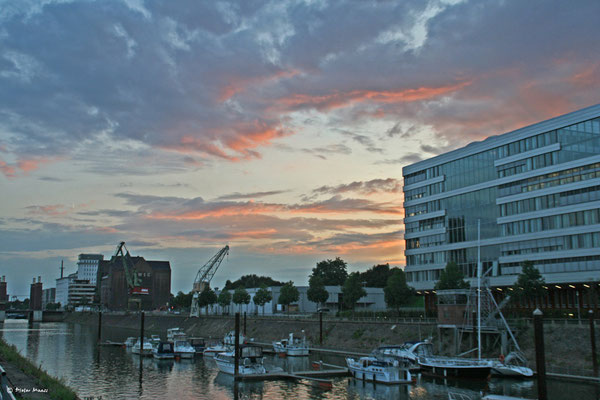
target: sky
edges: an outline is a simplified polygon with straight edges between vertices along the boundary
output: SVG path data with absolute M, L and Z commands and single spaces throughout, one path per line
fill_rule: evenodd
M 383 263 L 404 267 L 402 166 L 481 140 L 600 102 L 600 3 L 596 0 L 383 1 L 288 1 L 0 0 L 0 274 L 7 277 L 9 295 L 28 295 L 32 277 L 41 276 L 45 287 L 54 287 L 62 259 L 67 273 L 75 272 L 79 253 L 101 253 L 108 259 L 122 240 L 133 255 L 172 263 L 172 293 L 191 290 L 196 271 L 226 243 L 232 249 L 212 281 L 213 287 L 252 273 L 305 286 L 316 262 L 341 256 L 352 273 Z

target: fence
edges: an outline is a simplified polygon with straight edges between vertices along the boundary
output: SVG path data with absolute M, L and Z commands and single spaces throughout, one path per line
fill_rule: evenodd
M 6 373 L 4 369 L 0 365 L 0 400 L 16 400 L 15 396 L 13 394 L 8 382 L 8 378 Z

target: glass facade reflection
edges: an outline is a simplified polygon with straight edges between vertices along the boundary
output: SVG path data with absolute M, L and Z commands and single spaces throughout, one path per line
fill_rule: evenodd
M 478 221 L 481 225 L 481 258 L 484 269 L 492 268 L 492 284 L 510 285 L 519 273 L 521 262 L 532 260 L 549 283 L 566 280 L 581 282 L 600 279 L 600 104 L 469 145 L 460 149 L 404 167 L 406 269 L 408 282 L 417 289 L 432 289 L 446 263 L 453 260 L 461 267 L 466 277 L 476 278 Z

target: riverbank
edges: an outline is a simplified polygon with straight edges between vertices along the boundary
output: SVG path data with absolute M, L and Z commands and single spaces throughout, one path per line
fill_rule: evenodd
M 438 339 L 437 325 L 426 323 L 405 323 L 378 321 L 373 322 L 334 320 L 323 320 L 323 348 L 369 353 L 376 346 L 387 344 L 399 344 L 431 337 L 438 348 L 437 342 L 441 343 L 441 354 L 451 355 L 455 347 L 450 334 Z M 590 337 L 588 324 L 576 325 L 545 326 L 546 361 L 549 371 L 574 375 L 587 375 L 592 369 Z M 234 318 L 230 316 L 216 316 L 193 318 L 177 315 L 145 315 L 145 330 L 148 336 L 152 334 L 166 335 L 166 329 L 180 327 L 190 336 L 198 336 L 213 340 L 221 340 L 224 334 L 234 329 Z M 304 330 L 308 340 L 316 346 L 319 342 L 319 321 L 314 319 L 292 318 L 264 318 L 249 316 L 246 322 L 247 336 L 259 342 L 272 342 L 287 337 L 291 331 L 298 335 Z M 139 334 L 140 320 L 139 314 L 132 314 L 126 315 L 104 314 L 102 323 L 104 339 L 109 339 L 111 327 L 130 329 L 133 337 Z M 535 367 L 535 354 L 532 325 L 525 323 L 513 327 L 513 331 L 524 354 L 530 362 L 530 366 Z M 72 313 L 66 315 L 65 321 L 87 325 L 98 325 L 98 315 L 90 313 Z M 487 341 L 488 349 L 483 353 L 483 357 L 498 358 L 500 345 L 497 336 Z M 600 345 L 600 329 L 596 329 L 596 342 Z M 463 341 L 465 347 L 470 338 Z
M 6 372 L 10 384 L 16 397 L 22 399 L 29 399 L 44 400 L 48 399 L 57 400 L 78 400 L 76 393 L 65 385 L 59 380 L 49 375 L 40 368 L 36 366 L 18 352 L 15 346 L 9 345 L 0 338 L 0 363 Z

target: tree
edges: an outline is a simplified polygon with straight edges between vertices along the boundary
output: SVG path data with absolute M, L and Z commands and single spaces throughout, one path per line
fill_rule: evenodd
M 206 313 L 208 316 L 208 307 L 218 302 L 218 298 L 216 294 L 209 286 L 205 286 L 203 290 L 200 293 L 198 297 L 198 306 L 201 307 L 206 307 Z
M 445 269 L 441 271 L 439 280 L 435 286 L 435 290 L 456 289 L 467 289 L 471 286 L 468 282 L 464 281 L 464 276 L 457 264 L 452 261 L 447 263 Z
M 241 312 L 241 305 L 244 304 L 249 304 L 251 297 L 244 287 L 239 287 L 235 289 L 235 290 L 232 298 L 234 303 L 238 305 Z
M 321 276 L 316 275 L 309 278 L 309 287 L 307 291 L 307 296 L 309 301 L 316 303 L 319 307 L 328 300 L 329 294 L 326 289 Z
M 381 265 L 376 265 L 366 271 L 361 273 L 361 281 L 366 283 L 366 287 L 372 287 L 383 288 L 386 286 L 388 278 L 396 271 L 400 268 L 391 268 L 390 270 L 389 264 L 379 264 Z
M 225 289 L 234 290 L 239 287 L 250 288 L 259 288 L 263 285 L 269 287 L 278 286 L 282 286 L 283 282 L 276 281 L 270 277 L 258 276 L 254 274 L 245 275 L 233 282 L 228 280 L 225 285 Z
M 518 276 L 512 291 L 511 296 L 517 300 L 521 300 L 522 299 L 526 301 L 533 300 L 537 297 L 544 294 L 544 289 L 545 281 L 538 269 L 534 266 L 533 262 L 528 260 L 523 262 L 521 272 Z
M 287 310 L 289 314 L 289 306 L 290 304 L 299 300 L 299 291 L 294 285 L 292 281 L 290 281 L 281 286 L 280 294 L 278 299 L 278 303 L 287 306 Z
M 324 286 L 339 286 L 343 285 L 348 275 L 346 268 L 348 264 L 338 257 L 334 260 L 321 261 L 317 263 L 315 268 L 312 269 L 311 277 L 318 276 L 322 278 Z
M 385 287 L 384 288 L 384 295 L 385 301 L 389 307 L 393 307 L 399 312 L 400 307 L 410 303 L 414 295 L 414 290 L 406 284 L 406 279 L 405 272 L 399 269 L 397 269 L 388 279 Z
M 182 309 L 189 308 L 191 305 L 193 294 L 191 291 L 187 294 L 186 294 L 181 291 L 179 291 L 177 295 L 172 299 L 170 303 L 173 308 L 178 309 Z
M 221 306 L 224 311 L 226 309 L 224 308 L 229 306 L 232 300 L 232 296 L 230 292 L 226 290 L 224 290 L 219 294 L 217 302 Z
M 263 309 L 263 316 L 264 314 L 264 305 L 272 300 L 272 295 L 270 291 L 268 289 L 266 285 L 262 285 L 258 291 L 256 293 L 253 298 L 254 303 L 258 306 L 261 306 Z
M 362 297 L 366 296 L 366 292 L 362 285 L 360 277 L 360 273 L 356 272 L 352 272 L 348 277 L 344 283 L 342 289 L 343 301 L 345 305 L 353 310 L 357 301 Z

